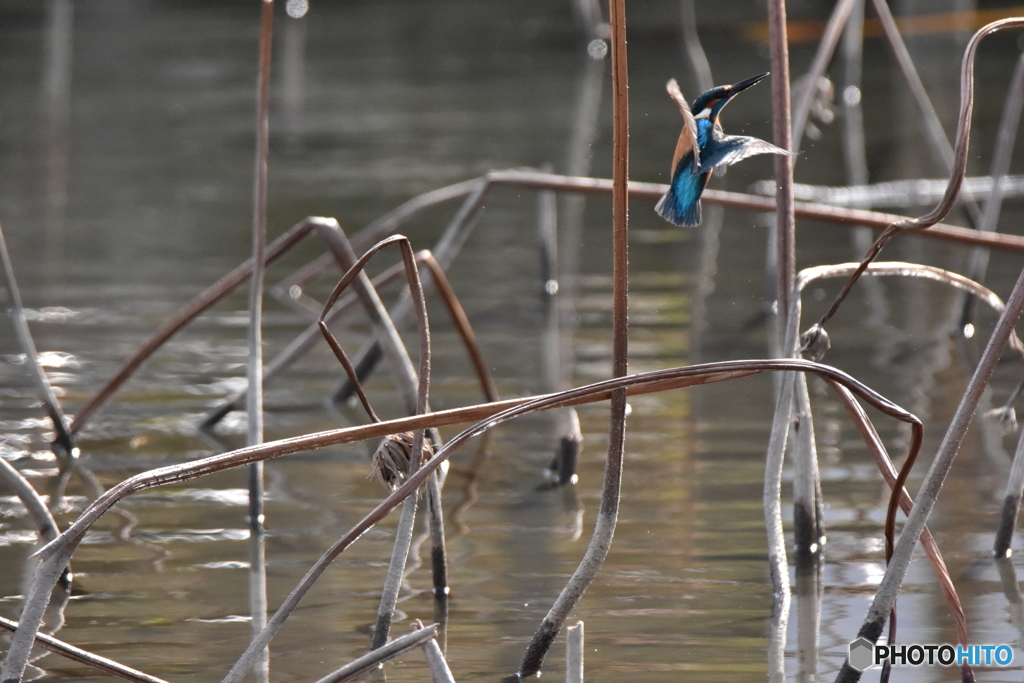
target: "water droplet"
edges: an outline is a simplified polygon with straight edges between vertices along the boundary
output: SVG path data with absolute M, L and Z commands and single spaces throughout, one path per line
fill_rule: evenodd
M 550 296 L 556 295 L 559 290 L 559 285 L 557 280 L 551 279 L 546 282 L 544 286 L 545 292 Z
M 843 101 L 846 106 L 855 106 L 861 102 L 861 91 L 857 86 L 849 85 L 843 91 Z
M 973 337 L 975 332 L 975 328 L 973 324 L 969 323 L 964 325 L 963 334 L 965 338 L 969 339 Z
M 593 39 L 588 45 L 588 54 L 595 60 L 603 59 L 608 54 L 608 45 L 603 39 Z
M 308 0 L 288 0 L 286 4 L 286 10 L 288 15 L 293 18 L 301 18 L 306 15 L 309 9 L 309 5 Z

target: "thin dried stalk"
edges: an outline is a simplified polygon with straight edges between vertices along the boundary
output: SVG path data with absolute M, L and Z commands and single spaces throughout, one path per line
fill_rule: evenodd
M 792 191 L 793 175 L 793 157 L 787 153 L 774 156 L 774 176 L 776 184 L 776 200 L 775 261 L 777 272 L 776 300 L 778 308 L 778 328 L 780 337 L 785 335 L 787 317 L 790 309 L 788 300 L 792 294 L 795 275 L 795 227 L 794 200 Z M 768 0 L 768 21 L 772 79 L 773 142 L 784 150 L 790 150 L 792 146 L 790 79 L 785 0 Z
M 269 103 L 271 56 L 273 29 L 273 0 L 263 0 L 261 12 L 257 86 L 256 123 L 256 144 L 253 197 L 252 256 L 253 269 L 250 277 L 247 381 L 252 390 L 247 395 L 247 446 L 261 445 L 264 438 L 263 392 L 262 313 L 266 260 L 267 191 L 269 146 Z M 255 462 L 248 465 L 248 521 L 251 533 L 250 542 L 249 593 L 252 632 L 257 635 L 267 623 L 267 590 L 264 533 L 264 462 Z M 269 651 L 264 647 L 255 666 L 259 681 L 269 680 Z
M 472 362 L 487 401 L 498 401 L 499 397 L 497 389 L 491 376 L 468 318 L 446 276 L 444 270 L 430 251 L 426 250 L 417 253 L 417 260 L 427 265 L 433 281 L 451 317 L 457 328 Z
M 486 176 L 492 184 L 537 189 L 553 189 L 564 192 L 603 195 L 611 193 L 611 181 L 605 179 L 551 175 L 534 171 L 513 170 L 491 172 Z M 855 227 L 869 227 L 876 230 L 883 230 L 893 224 L 914 219 L 894 214 L 831 206 L 810 202 L 795 202 L 795 216 Z M 1002 250 L 1024 252 L 1024 237 L 1004 234 L 982 234 L 975 230 L 934 222 L 929 230 L 919 233 L 924 237 L 977 246 L 984 246 Z M 705 190 L 701 197 L 702 201 L 731 208 L 768 213 L 776 209 L 776 201 L 762 196 L 716 190 Z M 628 184 L 630 197 L 656 199 L 661 197 L 669 187 L 663 184 L 632 181 Z
M 436 638 L 431 638 L 421 645 L 430 670 L 432 683 L 455 683 L 454 678 Z
M 43 558 L 36 567 L 31 583 L 25 597 L 17 628 L 11 639 L 7 654 L 0 672 L 0 681 L 15 683 L 21 681 L 41 624 L 43 616 L 51 598 L 54 588 L 66 570 L 71 557 L 81 540 L 81 536 L 66 537 L 66 544 L 59 547 L 47 558 Z
M 614 378 L 577 388 L 544 395 L 506 400 L 394 419 L 378 423 L 348 427 L 279 440 L 215 455 L 189 462 L 155 469 L 132 476 L 109 489 L 86 509 L 56 540 L 43 547 L 37 554 L 46 559 L 81 535 L 116 503 L 131 494 L 159 486 L 182 482 L 249 463 L 408 431 L 483 420 L 489 429 L 496 415 L 509 420 L 521 413 L 609 400 L 612 389 L 625 388 L 630 396 L 719 382 L 771 371 L 797 370 L 832 376 L 849 385 L 856 394 L 886 414 L 905 421 L 910 414 L 848 375 L 829 366 L 802 360 L 772 359 L 762 360 L 725 361 L 640 373 L 621 378 Z M 418 472 L 395 491 L 410 491 L 410 480 L 420 485 L 426 475 Z M 440 465 L 437 454 L 423 466 L 431 469 Z M 450 454 L 453 447 L 450 441 L 439 453 Z M 478 429 L 471 435 L 462 437 L 459 443 L 486 430 Z M 507 411 L 520 411 L 507 416 Z
M 794 523 L 794 540 L 798 561 L 802 563 L 819 558 L 825 533 L 823 521 L 824 513 L 812 410 L 805 375 L 794 375 L 795 388 L 794 399 L 791 411 L 791 426 L 795 433 L 791 444 L 794 469 L 793 488 Z
M 790 430 L 790 420 L 793 403 L 794 383 L 791 375 L 784 375 L 778 390 L 772 428 L 766 455 L 763 499 L 769 559 L 769 572 L 774 595 L 773 615 L 788 614 L 790 595 L 788 565 L 781 510 L 781 484 L 784 455 Z
M 613 223 L 613 270 L 612 375 L 619 378 L 626 375 L 628 367 L 628 139 L 629 132 L 625 0 L 610 0 L 610 15 L 613 93 L 613 187 L 612 191 Z M 539 673 L 544 659 L 565 621 L 596 577 L 610 549 L 614 534 L 619 506 L 625 437 L 626 391 L 622 388 L 612 392 L 610 415 L 609 440 L 600 505 L 592 539 L 579 565 L 537 629 L 524 655 L 517 674 L 522 679 Z
M 896 261 L 892 262 L 872 262 L 864 272 L 874 276 L 897 276 L 927 279 L 943 283 L 965 292 L 999 313 L 1004 311 L 1005 305 L 1001 298 L 989 289 L 970 279 L 957 273 L 932 266 Z M 801 292 L 814 280 L 842 277 L 847 277 L 861 266 L 857 263 L 838 264 L 805 268 L 798 275 L 796 288 Z M 1024 344 L 1015 331 L 1011 331 L 1007 344 L 1019 356 L 1024 360 Z
M 32 486 L 19 471 L 4 458 L 0 456 L 0 480 L 12 488 L 26 509 L 33 521 L 40 539 L 47 543 L 57 538 L 60 532 L 52 515 L 40 496 Z
M 4 236 L 0 226 L 0 269 L 10 300 L 9 313 L 19 345 L 24 353 L 41 401 L 54 429 L 55 439 L 53 445 L 53 451 L 60 463 L 62 470 L 67 471 L 72 468 L 77 451 L 72 436 L 73 432 L 67 428 L 64 412 L 39 362 L 38 353 L 25 316 L 22 301 Z
M 714 85 L 710 64 L 701 43 L 697 29 L 697 24 L 694 0 L 681 0 L 680 24 L 684 49 L 693 70 L 696 82 L 701 92 L 711 89 Z
M 930 149 L 942 168 L 949 174 L 954 170 L 954 153 L 942 125 L 909 52 L 886 0 L 872 0 L 886 39 L 892 50 L 908 87 L 904 91 L 910 93 L 912 99 L 917 105 Z M 964 204 L 969 222 L 975 229 L 981 224 L 981 212 L 968 191 L 963 191 L 960 197 Z
M 579 621 L 574 625 L 566 628 L 566 683 L 583 683 L 584 679 L 584 621 Z
M 1024 53 L 1018 59 L 1006 98 L 997 135 L 990 172 L 993 184 L 992 191 L 985 204 L 983 215 L 978 230 L 985 232 L 995 231 L 1004 194 L 1002 181 L 1009 172 L 1013 149 L 1022 111 L 1024 107 Z M 975 248 L 971 253 L 966 272 L 971 279 L 980 282 L 984 281 L 989 259 L 989 251 Z M 966 298 L 961 319 L 961 328 L 971 321 L 973 298 Z
M 324 323 L 324 317 L 347 286 L 353 282 L 375 323 L 383 329 L 378 338 L 388 350 L 395 364 L 406 366 L 399 376 L 399 385 L 407 385 L 411 379 L 417 384 L 413 409 L 416 415 L 425 414 L 429 408 L 427 397 L 429 386 L 430 358 L 429 328 L 423 290 L 411 245 L 405 236 L 396 235 L 381 241 L 352 264 L 328 298 L 319 322 L 324 335 L 345 367 L 369 413 L 374 416 L 351 365 L 346 361 L 344 352 Z M 377 252 L 394 243 L 400 248 L 416 315 L 420 342 L 420 365 L 418 378 L 391 320 L 363 271 L 365 265 Z M 405 501 L 379 609 L 371 649 L 383 646 L 387 640 L 411 542 L 418 497 L 411 496 Z M 423 430 L 416 430 L 413 435 L 411 453 L 420 454 L 424 444 Z M 248 669 L 240 660 L 226 680 L 238 680 Z M 414 473 L 420 465 L 418 458 L 409 458 L 407 475 Z
M 1024 430 L 1019 437 L 1006 487 L 1003 508 L 995 537 L 993 551 L 996 558 L 1008 558 L 1012 553 L 1011 545 L 1024 492 Z
M 418 505 L 419 495 L 411 495 L 404 499 L 401 515 L 395 534 L 395 539 L 387 571 L 370 646 L 371 651 L 381 647 L 387 642 L 392 624 L 399 591 L 404 577 L 406 564 L 412 541 L 413 531 Z M 224 681 L 241 680 L 230 675 Z M 420 446 L 423 440 L 422 431 L 418 432 Z M 410 474 L 415 466 L 411 461 Z M 243 675 L 247 668 L 240 670 Z
M 778 359 L 774 360 L 729 361 L 661 370 L 606 380 L 579 388 L 527 399 L 515 399 L 306 435 L 237 450 L 186 463 L 156 469 L 131 477 L 112 487 L 89 506 L 67 530 L 37 553 L 42 561 L 26 599 L 26 609 L 8 655 L 0 680 L 20 679 L 35 634 L 52 589 L 87 529 L 118 501 L 131 494 L 158 486 L 181 482 L 252 462 L 405 431 L 482 420 L 453 439 L 404 483 L 324 553 L 280 607 L 251 649 L 262 649 L 333 559 L 410 495 L 466 441 L 505 421 L 526 413 L 609 399 L 614 388 L 626 388 L 628 395 L 635 395 L 729 380 L 770 371 L 804 371 L 833 378 L 880 411 L 898 420 L 912 422 L 916 420 L 914 416 L 842 371 L 810 361 Z M 26 621 L 27 613 L 33 613 L 34 619 Z M 17 643 L 24 643 L 26 647 L 16 650 Z

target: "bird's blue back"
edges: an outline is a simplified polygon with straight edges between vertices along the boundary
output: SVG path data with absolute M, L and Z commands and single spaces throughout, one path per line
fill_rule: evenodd
M 673 172 L 669 191 L 656 207 L 657 212 L 664 218 L 673 224 L 686 227 L 695 227 L 701 223 L 701 208 L 699 200 L 711 175 L 710 169 L 702 173 L 694 174 L 695 167 L 692 151 L 682 156 Z M 713 124 L 708 118 L 697 119 L 697 136 L 698 148 L 703 150 L 712 139 Z

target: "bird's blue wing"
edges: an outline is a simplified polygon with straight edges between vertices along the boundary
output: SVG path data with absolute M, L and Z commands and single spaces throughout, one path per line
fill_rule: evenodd
M 720 165 L 732 165 L 748 157 L 760 154 L 792 154 L 772 144 L 754 137 L 725 135 L 717 126 L 713 131 L 707 143 L 701 150 L 701 163 L 697 173 L 705 173 Z
M 688 154 L 680 159 L 672 178 L 669 189 L 656 204 L 655 211 L 666 220 L 678 226 L 687 227 L 695 227 L 701 223 L 701 209 L 699 199 L 710 177 L 710 173 L 696 174 L 692 173 L 693 155 Z

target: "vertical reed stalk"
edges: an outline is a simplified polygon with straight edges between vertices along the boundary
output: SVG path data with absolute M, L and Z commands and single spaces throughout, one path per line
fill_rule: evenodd
M 1024 491 L 1024 430 L 1019 438 L 1005 492 L 1005 496 L 1001 516 L 994 543 L 994 555 L 998 558 L 1004 558 L 1009 557 L 1014 533 Z
M 250 390 L 247 394 L 247 446 L 262 445 L 264 436 L 263 413 L 262 303 L 264 286 L 267 212 L 267 187 L 269 144 L 269 98 L 273 19 L 273 0 L 262 0 L 260 28 L 256 118 L 256 147 L 254 177 L 252 242 L 253 246 L 253 269 L 250 281 L 247 379 Z M 262 631 L 267 621 L 266 573 L 263 519 L 264 475 L 262 461 L 248 465 L 248 483 L 249 493 L 248 514 L 251 536 L 250 559 L 250 606 L 252 618 L 251 627 L 254 638 Z M 265 647 L 260 653 L 255 669 L 258 681 L 266 681 L 269 677 L 269 652 Z
M 818 510 L 820 506 L 818 477 L 810 408 L 805 390 L 794 393 L 798 404 L 776 402 L 788 419 L 794 407 L 801 418 L 800 427 L 805 431 L 793 443 L 798 479 L 794 485 L 794 530 L 796 547 L 801 555 L 808 556 L 817 550 L 821 532 Z M 775 261 L 777 279 L 776 294 L 778 338 L 784 342 L 790 332 L 791 297 L 798 296 L 795 292 L 795 212 L 793 192 L 793 157 L 789 155 L 775 155 L 776 204 Z M 768 9 L 772 78 L 773 127 L 775 144 L 788 151 L 794 146 L 790 107 L 791 99 L 785 0 L 769 0 Z M 849 14 L 851 3 L 845 2 L 836 7 L 814 67 L 823 71 L 838 39 L 839 30 Z M 809 102 L 809 94 L 816 86 L 816 82 L 809 82 L 803 104 Z M 782 383 L 796 382 L 798 378 L 783 376 Z M 793 350 L 786 344 L 782 352 L 788 356 Z M 798 122 L 801 128 L 807 119 Z M 766 479 L 765 494 L 769 493 Z
M 793 156 L 779 154 L 774 156 L 774 172 L 776 183 L 776 255 L 777 281 L 776 294 L 779 337 L 784 337 L 795 275 L 795 219 L 792 187 L 793 177 Z M 776 146 L 789 151 L 792 146 L 792 130 L 790 106 L 790 81 L 785 0 L 768 0 L 768 12 L 772 82 L 773 135 Z
M 612 193 L 613 215 L 613 308 L 612 353 L 613 377 L 624 377 L 627 372 L 628 330 L 627 325 L 628 295 L 628 195 L 628 83 L 626 43 L 625 0 L 610 0 L 610 17 L 613 87 L 613 188 Z M 617 520 L 621 482 L 625 432 L 626 394 L 625 388 L 612 391 L 609 442 L 602 493 L 594 534 L 582 561 L 538 628 L 521 662 L 518 675 L 523 678 L 537 674 L 550 647 L 569 614 L 597 575 L 610 549 Z
M 584 621 L 578 621 L 575 625 L 567 628 L 566 663 L 566 683 L 583 683 L 584 679 Z
M 263 0 L 261 13 L 258 79 L 257 83 L 256 146 L 254 181 L 252 242 L 253 246 L 253 269 L 250 281 L 249 303 L 250 317 L 248 340 L 249 345 L 247 375 L 249 387 L 246 404 L 248 416 L 247 445 L 257 445 L 263 442 L 262 345 L 261 322 L 265 263 L 266 236 L 267 184 L 269 141 L 268 113 L 273 11 L 273 0 Z M 249 509 L 250 523 L 254 525 L 262 524 L 262 469 L 255 462 L 250 468 L 250 494 Z

